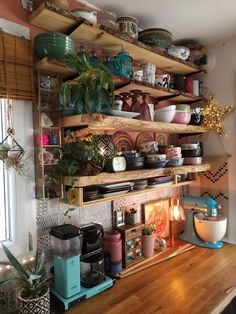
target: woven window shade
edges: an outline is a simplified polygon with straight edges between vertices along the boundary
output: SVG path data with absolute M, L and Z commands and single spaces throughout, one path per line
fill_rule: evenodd
M 33 100 L 34 96 L 34 88 L 33 65 L 33 59 L 32 42 L 24 38 L 15 36 L 4 32 L 0 29 L 0 98 L 18 99 L 27 100 Z

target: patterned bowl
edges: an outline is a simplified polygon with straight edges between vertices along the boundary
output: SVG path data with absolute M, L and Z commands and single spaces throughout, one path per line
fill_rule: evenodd
M 168 50 L 168 53 L 173 56 L 179 58 L 183 60 L 187 60 L 189 57 L 190 53 L 190 49 L 186 47 L 180 46 L 176 46 L 172 45 Z
M 169 160 L 167 164 L 168 168 L 169 166 L 171 167 L 175 166 L 174 167 L 182 166 L 184 161 L 184 158 L 179 158 L 173 159 L 173 158 Z
M 164 122 L 168 123 L 172 122 L 173 118 L 174 118 L 176 110 L 175 112 L 175 110 L 171 110 L 167 109 L 168 110 L 158 109 L 160 110 L 155 110 L 154 117 L 154 121 Z
M 162 160 L 153 162 L 147 162 L 146 160 L 145 164 L 145 167 L 148 168 L 164 168 L 167 164 L 168 160 Z
M 140 32 L 139 33 L 139 41 L 143 42 L 144 43 L 153 47 L 153 48 L 157 47 L 161 47 L 167 49 L 172 46 L 172 34 L 167 30 L 159 28 L 152 28 L 144 30 Z

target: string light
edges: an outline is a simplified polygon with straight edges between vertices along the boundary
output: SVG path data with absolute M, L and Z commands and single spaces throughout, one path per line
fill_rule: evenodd
M 33 257 L 26 258 L 28 259 L 23 259 L 21 262 L 21 264 L 25 265 L 35 260 L 35 257 L 31 256 Z M 3 272 L 4 270 L 8 270 L 12 268 L 12 266 L 10 265 L 4 265 L 6 266 L 1 266 L 0 268 L 0 272 Z

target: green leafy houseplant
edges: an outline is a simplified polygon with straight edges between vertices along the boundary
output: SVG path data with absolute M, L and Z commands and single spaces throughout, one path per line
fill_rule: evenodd
M 58 97 L 57 104 L 60 111 L 71 106 L 76 108 L 77 113 L 87 113 L 90 115 L 97 112 L 102 112 L 106 108 L 110 107 L 113 102 L 114 96 L 114 84 L 112 79 L 112 75 L 106 67 L 101 63 L 95 67 L 90 64 L 87 59 L 85 55 L 67 54 L 63 59 L 64 64 L 68 67 L 74 70 L 79 74 L 79 78 L 77 82 L 69 83 L 68 81 L 61 84 Z
M 61 158 L 59 162 L 57 167 L 57 171 L 62 175 L 73 176 L 79 173 L 82 175 L 94 175 L 99 174 L 102 170 L 102 164 L 103 158 L 98 149 L 96 140 L 94 135 L 89 134 L 82 139 L 76 135 L 75 136 L 68 132 L 67 137 L 69 141 L 62 147 L 61 152 Z
M 15 268 L 17 274 L 13 277 L 5 280 L 5 281 L 0 282 L 0 287 L 4 286 L 4 285 L 12 283 L 18 285 L 21 289 L 20 296 L 25 299 L 29 299 L 29 300 L 37 298 L 43 296 L 48 290 L 50 278 L 47 277 L 44 267 L 44 260 L 45 256 L 43 252 L 40 254 L 38 250 L 37 250 L 33 268 L 27 268 L 22 266 L 16 258 L 4 244 L 2 246 L 5 253 L 9 261 L 9 264 Z M 7 263 L 0 263 L 3 264 Z
M 156 229 L 156 224 L 154 223 L 148 223 L 150 224 L 145 224 L 143 230 L 143 235 L 151 235 Z

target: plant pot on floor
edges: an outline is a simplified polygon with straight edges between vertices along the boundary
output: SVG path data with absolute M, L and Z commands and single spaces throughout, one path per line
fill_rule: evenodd
M 151 235 L 142 235 L 142 253 L 144 257 L 151 257 L 154 253 L 154 249 L 155 235 L 153 232 Z
M 32 299 L 25 299 L 21 297 L 21 293 L 22 291 L 19 292 L 17 296 L 17 313 L 20 314 L 35 314 L 33 313 L 42 314 L 50 314 L 50 299 L 49 288 L 46 293 L 40 297 Z

